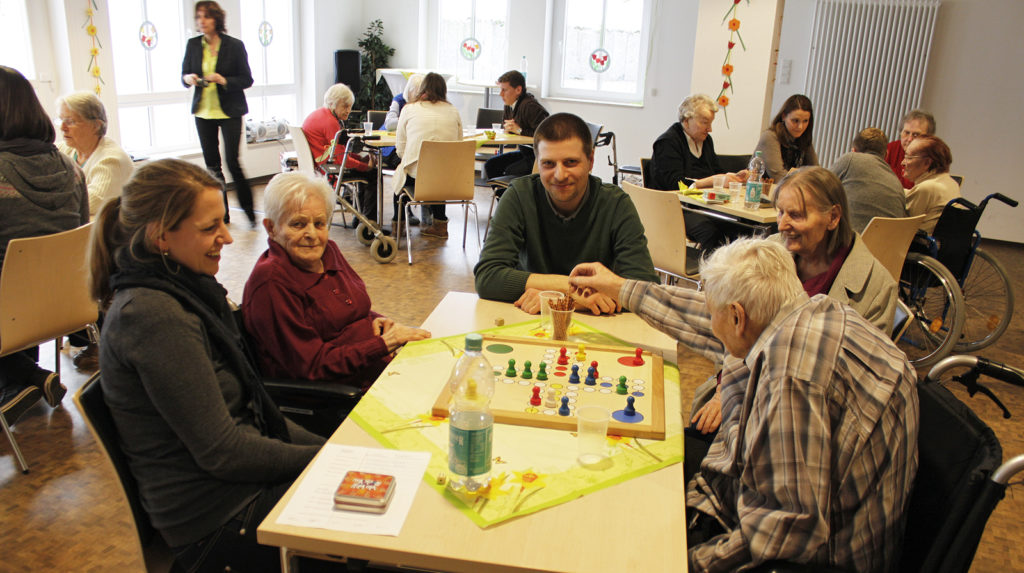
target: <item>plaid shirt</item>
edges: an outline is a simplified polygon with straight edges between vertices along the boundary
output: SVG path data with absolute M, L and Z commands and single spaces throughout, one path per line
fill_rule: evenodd
M 774 559 L 833 566 L 859 571 L 890 571 L 897 567 L 905 521 L 905 512 L 917 467 L 918 404 L 915 371 L 891 341 L 851 309 L 821 294 L 810 299 L 803 296 L 782 309 L 742 360 L 729 356 L 724 360 L 721 385 L 722 419 L 720 428 L 698 475 L 687 485 L 687 505 L 716 518 L 727 532 L 688 550 L 691 571 L 730 571 Z M 713 336 L 703 293 L 628 280 L 620 294 L 622 304 L 684 345 L 713 359 L 720 359 L 723 347 Z

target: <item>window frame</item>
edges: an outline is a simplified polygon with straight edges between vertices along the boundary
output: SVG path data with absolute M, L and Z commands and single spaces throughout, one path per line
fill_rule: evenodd
M 435 19 L 432 29 L 432 36 L 429 40 L 433 50 L 433 59 L 436 67 L 441 68 L 441 55 L 443 48 L 440 44 L 442 40 L 442 5 L 446 0 L 433 0 L 431 3 Z M 497 67 L 502 70 L 499 74 L 508 69 L 511 50 L 511 36 L 510 29 L 513 0 L 506 0 L 506 5 L 504 18 L 505 26 L 505 47 L 504 62 Z M 476 78 L 476 60 L 472 62 L 474 73 L 473 77 L 463 77 L 459 75 L 457 67 L 453 70 L 454 74 L 453 81 L 459 85 L 470 86 L 493 85 L 496 77 Z M 471 37 L 477 37 L 475 32 L 477 23 L 476 19 L 477 3 L 490 1 L 488 0 L 469 0 L 472 4 L 471 15 Z

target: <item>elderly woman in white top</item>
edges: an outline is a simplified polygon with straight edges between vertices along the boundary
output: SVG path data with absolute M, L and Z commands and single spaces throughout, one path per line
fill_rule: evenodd
M 408 103 L 400 116 L 396 136 L 396 149 L 402 160 L 392 180 L 393 189 L 396 195 L 395 202 L 395 217 L 398 212 L 398 195 L 404 186 L 414 187 L 421 145 L 423 141 L 462 141 L 462 123 L 458 110 L 446 100 L 447 90 L 446 83 L 443 77 L 435 73 L 428 73 L 422 83 L 420 93 L 415 102 Z M 420 230 L 422 235 L 446 239 L 448 235 L 447 228 L 448 220 L 445 215 L 445 208 L 443 204 L 429 207 L 433 216 L 433 224 Z M 392 225 L 396 232 L 401 232 L 397 225 Z
M 906 192 L 907 210 L 908 216 L 927 215 L 920 228 L 928 233 L 932 233 L 945 206 L 951 200 L 962 196 L 958 184 L 949 174 L 949 168 L 952 161 L 951 151 L 947 144 L 939 138 L 931 135 L 922 135 L 913 140 L 907 147 L 903 161 L 904 177 L 914 182 L 914 186 Z
M 57 104 L 63 140 L 57 144 L 58 149 L 73 159 L 85 171 L 90 215 L 95 215 L 104 202 L 121 194 L 122 187 L 133 173 L 133 164 L 131 159 L 118 143 L 106 135 L 107 119 L 103 104 L 93 92 L 78 91 L 59 98 Z

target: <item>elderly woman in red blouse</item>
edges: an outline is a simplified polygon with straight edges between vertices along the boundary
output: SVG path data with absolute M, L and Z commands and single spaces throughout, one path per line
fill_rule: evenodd
M 276 175 L 264 190 L 266 218 L 262 221 L 269 237 L 269 249 L 260 256 L 245 286 L 242 309 L 247 329 L 256 343 L 262 374 L 273 377 L 329 381 L 336 380 L 368 388 L 384 369 L 394 352 L 408 341 L 430 338 L 430 333 L 421 329 L 401 325 L 371 310 L 371 302 L 364 283 L 343 257 L 337 245 L 328 238 L 333 193 L 326 182 L 295 172 Z

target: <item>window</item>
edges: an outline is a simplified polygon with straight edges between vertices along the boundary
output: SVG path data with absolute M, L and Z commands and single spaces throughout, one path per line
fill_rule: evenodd
M 437 46 L 437 68 L 443 70 L 454 70 L 458 81 L 492 83 L 508 69 L 508 2 L 504 0 L 439 0 Z
M 0 21 L 4 22 L 4 31 L 0 36 L 0 51 L 4 56 L 4 65 L 16 69 L 29 80 L 37 79 L 31 47 L 28 21 L 25 2 L 21 0 L 5 0 L 0 3 Z
M 114 62 L 122 147 L 133 153 L 145 153 L 178 151 L 199 145 L 191 119 L 191 96 L 181 82 L 180 70 L 185 46 L 185 13 L 193 4 L 152 0 L 107 0 L 111 34 L 111 52 Z
M 242 0 L 240 8 L 242 27 L 241 38 L 245 44 L 255 85 L 246 92 L 250 117 L 257 121 L 266 120 L 274 117 L 292 124 L 300 123 L 302 118 L 298 117 L 298 83 L 296 75 L 299 65 L 295 29 L 295 8 L 292 0 Z
M 650 28 L 651 0 L 555 0 L 551 32 L 552 44 L 550 75 L 545 91 L 549 96 L 633 103 L 642 103 Z

